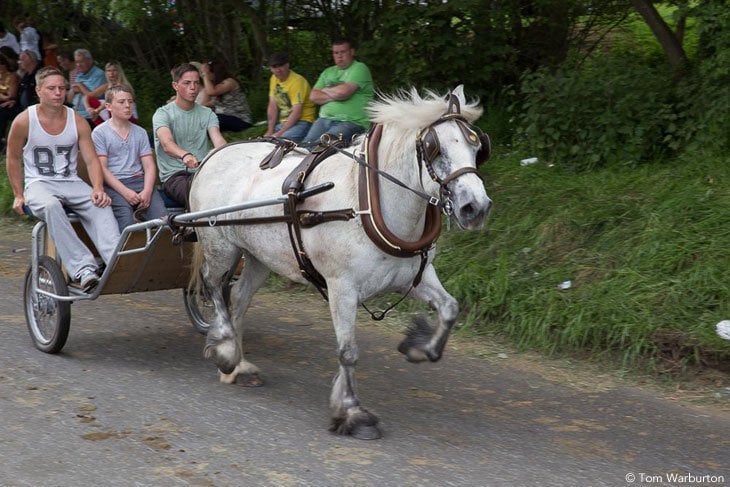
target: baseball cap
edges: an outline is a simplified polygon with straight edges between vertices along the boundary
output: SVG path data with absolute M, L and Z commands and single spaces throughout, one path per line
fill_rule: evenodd
M 269 61 L 269 63 L 268 61 L 269 66 L 279 66 L 285 64 L 289 62 L 288 55 L 285 53 L 275 53 L 270 56 Z

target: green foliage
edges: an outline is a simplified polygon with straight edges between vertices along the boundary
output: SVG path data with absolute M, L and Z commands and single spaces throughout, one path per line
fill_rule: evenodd
M 506 334 L 523 346 L 554 352 L 587 350 L 597 355 L 617 352 L 626 364 L 646 363 L 647 359 L 713 363 L 730 358 L 730 351 L 714 333 L 714 324 L 730 315 L 730 289 L 725 282 L 730 269 L 726 243 L 730 235 L 730 213 L 721 209 L 730 207 L 730 194 L 724 189 L 730 180 L 730 159 L 709 159 L 645 165 L 630 171 L 612 168 L 577 174 L 540 164 L 521 168 L 515 157 L 502 157 L 490 164 L 486 185 L 496 205 L 485 232 L 447 232 L 440 242 L 436 265 L 445 287 L 461 302 L 470 330 L 492 334 Z M 557 284 L 569 280 L 573 283 L 569 289 L 559 290 Z
M 510 109 L 509 100 L 513 99 L 513 95 L 507 91 L 503 91 L 502 96 L 498 94 L 488 98 L 484 98 L 480 100 L 484 110 L 482 116 L 477 123 L 490 137 L 492 141 L 494 150 L 499 150 L 500 147 L 508 146 L 514 135 L 514 126 Z
M 431 88 L 443 90 L 464 82 L 479 80 L 483 83 L 491 81 L 499 71 L 505 68 L 505 60 L 498 62 L 489 62 L 509 56 L 510 48 L 505 42 L 488 43 L 485 39 L 475 37 L 474 18 L 464 6 L 449 2 L 441 2 L 426 9 L 416 4 L 407 4 L 386 11 L 382 14 L 380 27 L 369 41 L 363 45 L 360 52 L 373 71 L 381 89 L 389 90 L 410 84 L 415 85 L 428 84 Z M 474 56 L 468 55 L 478 49 L 481 62 L 475 63 Z
M 152 130 L 152 116 L 157 108 L 163 105 L 174 93 L 171 84 L 171 76 L 167 73 L 161 75 L 157 72 L 141 68 L 125 68 L 125 73 L 134 89 L 136 102 L 140 124 L 148 130 Z
M 692 123 L 686 130 L 691 133 L 690 150 L 711 150 L 725 154 L 730 148 L 730 131 L 727 126 L 730 116 L 730 11 L 724 1 L 710 1 L 703 4 L 704 9 L 697 9 L 699 45 L 695 71 L 686 79 L 681 82 L 679 96 L 688 101 L 688 110 Z
M 544 69 L 524 75 L 521 82 L 522 100 L 514 106 L 517 131 L 522 147 L 527 151 L 557 164 L 579 170 L 591 169 L 613 163 L 632 166 L 649 159 L 670 155 L 682 146 L 680 130 L 683 113 L 675 106 L 670 74 L 664 67 L 653 67 L 622 57 L 608 56 L 597 58 L 579 68 L 564 67 L 552 73 Z
M 594 169 L 608 165 L 635 165 L 660 158 L 671 158 L 684 151 L 702 149 L 722 153 L 730 149 L 730 133 L 727 129 L 727 121 L 730 117 L 730 28 L 730 16 L 724 2 L 710 1 L 692 7 L 686 37 L 695 56 L 691 64 L 684 73 L 672 73 L 659 47 L 644 22 L 633 16 L 611 35 L 608 52 L 593 56 L 581 63 L 569 62 L 554 70 L 543 68 L 522 75 L 516 101 L 514 105 L 516 142 L 522 149 L 562 166 L 578 170 Z M 667 8 L 663 11 L 670 18 L 680 11 Z

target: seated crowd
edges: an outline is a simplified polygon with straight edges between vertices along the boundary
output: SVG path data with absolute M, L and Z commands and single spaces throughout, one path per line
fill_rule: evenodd
M 162 196 L 181 208 L 186 206 L 190 178 L 211 148 L 227 143 L 220 132 L 238 132 L 252 126 L 252 116 L 242 86 L 219 58 L 203 63 L 181 63 L 171 71 L 174 96 L 153 113 L 152 146 L 147 132 L 138 125 L 134 91 L 120 63 L 110 60 L 102 71 L 86 48 L 58 54 L 55 66 L 43 66 L 37 52 L 3 42 L 9 35 L 0 24 L 0 137 L 4 146 L 7 127 L 12 122 L 7 137 L 7 172 L 14 194 L 13 210 L 21 215 L 26 207 L 46 222 L 69 276 L 85 290 L 92 290 L 98 281 L 98 267 L 87 247 L 77 238 L 64 212 L 64 207 L 79 214 L 102 259 L 107 263 L 123 229 L 136 221 L 161 218 L 168 214 Z M 345 140 L 365 131 L 369 125 L 366 108 L 373 95 L 373 81 L 366 65 L 354 59 L 355 51 L 349 41 L 339 40 L 332 43 L 334 65 L 324 70 L 312 88 L 305 78 L 291 69 L 287 53 L 276 53 L 269 57 L 270 78 L 266 136 L 283 138 L 306 145 L 317 143 L 324 134 Z M 87 167 L 90 186 L 76 175 L 78 151 Z M 156 191 L 158 175 L 163 193 Z

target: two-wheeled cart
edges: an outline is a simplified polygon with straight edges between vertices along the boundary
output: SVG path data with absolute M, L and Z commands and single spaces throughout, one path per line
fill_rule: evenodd
M 100 295 L 123 294 L 160 290 L 181 289 L 185 308 L 194 328 L 203 334 L 207 333 L 213 314 L 213 307 L 207 298 L 205 290 L 198 291 L 188 290 L 194 243 L 182 238 L 173 239 L 173 226 L 194 222 L 206 221 L 212 226 L 240 211 L 261 206 L 282 205 L 287 199 L 286 194 L 270 199 L 251 201 L 235 205 L 196 212 L 181 213 L 179 208 L 168 217 L 134 224 L 124 229 L 110 262 L 104 269 L 95 288 L 90 293 L 70 284 L 52 240 L 48 234 L 46 222 L 36 222 L 32 232 L 31 263 L 25 277 L 24 288 L 24 303 L 26 320 L 33 342 L 38 349 L 47 353 L 57 353 L 63 348 L 68 337 L 71 320 L 71 304 L 78 301 L 97 299 Z M 82 241 L 95 253 L 95 248 L 76 216 L 71 212 L 68 216 Z M 331 188 L 332 182 L 301 192 L 300 199 Z

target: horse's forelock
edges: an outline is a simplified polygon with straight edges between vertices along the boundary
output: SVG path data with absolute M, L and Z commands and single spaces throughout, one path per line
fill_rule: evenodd
M 408 91 L 402 90 L 390 95 L 379 93 L 379 100 L 372 102 L 367 108 L 372 122 L 395 126 L 407 130 L 417 130 L 428 126 L 440 118 L 448 108 L 448 102 L 445 95 L 441 95 L 430 90 L 426 91 L 423 98 L 414 87 Z M 483 110 L 479 104 L 479 100 L 472 100 L 461 106 L 461 113 L 469 122 L 473 122 L 481 116 Z

